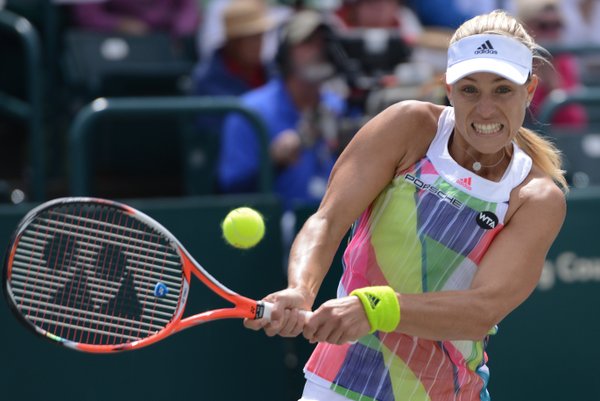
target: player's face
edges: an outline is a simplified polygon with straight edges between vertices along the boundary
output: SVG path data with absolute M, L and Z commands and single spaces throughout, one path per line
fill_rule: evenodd
M 484 154 L 495 153 L 512 140 L 523 123 L 528 103 L 533 95 L 537 82 L 537 77 L 534 76 L 522 86 L 495 74 L 482 72 L 472 74 L 447 87 L 448 95 L 455 109 L 456 128 L 473 148 Z

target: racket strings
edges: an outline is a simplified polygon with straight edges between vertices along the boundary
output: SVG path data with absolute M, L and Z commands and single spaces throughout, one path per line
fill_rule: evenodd
M 52 335 L 74 342 L 98 345 L 111 345 L 129 342 L 147 337 L 164 328 L 171 320 L 177 308 L 182 284 L 182 277 L 180 256 L 169 240 L 153 227 L 119 208 L 108 205 L 88 205 L 74 203 L 47 210 L 31 220 L 18 241 L 14 255 L 10 283 L 17 307 L 31 323 Z M 167 295 L 159 296 L 155 295 L 155 286 L 160 282 L 169 289 Z

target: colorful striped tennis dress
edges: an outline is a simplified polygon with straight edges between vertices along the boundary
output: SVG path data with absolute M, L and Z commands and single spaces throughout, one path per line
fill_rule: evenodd
M 448 153 L 448 142 L 454 127 L 454 109 L 448 106 L 441 114 L 437 133 L 428 150 L 427 155 L 405 171 L 399 173 L 355 223 L 352 236 L 344 255 L 344 272 L 338 288 L 338 296 L 345 296 L 356 288 L 375 285 L 391 285 L 398 293 L 417 293 L 469 289 L 479 263 L 493 239 L 503 227 L 511 190 L 523 181 L 531 169 L 532 160 L 514 143 L 512 160 L 500 182 L 493 182 L 480 177 L 456 163 Z M 489 374 L 485 349 L 487 339 L 480 341 L 431 341 L 399 333 L 376 332 L 361 339 L 356 344 L 336 345 L 319 343 L 305 367 L 305 375 L 310 382 L 327 387 L 352 400 L 407 401 L 490 400 L 487 390 Z

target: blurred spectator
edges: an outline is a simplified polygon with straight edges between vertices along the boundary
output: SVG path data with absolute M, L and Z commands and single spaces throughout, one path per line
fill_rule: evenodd
M 349 102 L 354 106 L 368 115 L 375 114 L 391 104 L 407 98 L 418 98 L 432 101 L 441 86 L 434 82 L 436 74 L 445 71 L 447 47 L 451 34 L 450 30 L 434 29 L 425 29 L 413 11 L 401 0 L 344 0 L 335 11 L 332 18 L 345 51 L 354 64 L 349 64 L 359 72 L 351 71 L 349 81 L 350 91 Z M 356 44 L 357 35 L 362 37 L 362 43 Z
M 480 0 L 476 1 L 470 0 L 453 0 L 457 9 L 461 11 L 464 15 L 473 16 L 488 13 L 497 9 L 501 9 L 506 11 L 511 14 L 515 14 L 515 0 Z
M 596 0 L 561 0 L 561 10 L 564 17 L 565 28 L 564 35 L 564 43 L 571 45 L 600 44 L 600 3 Z
M 479 0 L 475 1 L 471 0 L 408 0 L 407 3 L 416 13 L 422 24 L 428 27 L 447 28 L 453 30 L 465 21 L 472 18 L 477 15 L 488 13 L 497 9 L 501 9 L 514 14 L 514 0 Z
M 221 47 L 225 41 L 225 31 L 223 14 L 228 4 L 235 0 L 206 0 L 202 9 L 203 21 L 198 31 L 197 42 L 198 54 L 200 59 L 204 59 L 208 58 L 213 54 L 215 50 Z M 265 1 L 270 18 L 275 21 L 275 25 L 279 26 L 289 19 L 292 9 L 288 6 L 276 4 L 272 1 Z M 266 33 L 262 51 L 262 57 L 265 62 L 270 62 L 275 56 L 278 41 L 277 34 L 274 30 Z
M 335 133 L 335 117 L 343 112 L 345 102 L 337 96 L 323 91 L 323 83 L 335 73 L 334 69 L 327 59 L 326 42 L 329 29 L 321 15 L 315 11 L 305 10 L 295 14 L 284 29 L 276 60 L 282 76 L 273 79 L 264 86 L 248 93 L 242 97 L 243 104 L 258 113 L 266 124 L 269 144 L 269 156 L 275 169 L 274 189 L 281 197 L 286 208 L 290 208 L 296 200 L 305 203 L 318 203 L 322 196 L 336 155 L 335 142 L 332 137 Z M 251 125 L 242 116 L 232 115 L 226 119 L 222 140 L 218 177 L 221 190 L 225 192 L 251 192 L 257 189 L 259 170 L 260 148 L 258 139 Z
M 415 12 L 423 25 L 429 27 L 433 27 L 455 29 L 465 21 L 473 17 L 475 15 L 463 10 L 458 4 L 456 0 L 408 0 L 408 4 Z
M 223 21 L 225 33 L 225 43 L 206 59 L 200 62 L 194 74 L 194 94 L 215 96 L 226 95 L 240 95 L 251 89 L 264 85 L 268 77 L 267 69 L 261 58 L 264 33 L 275 27 L 275 21 L 269 17 L 264 2 L 260 0 L 234 0 L 228 4 L 223 13 Z
M 142 35 L 156 31 L 168 33 L 175 38 L 184 38 L 194 35 L 198 27 L 199 21 L 199 8 L 197 0 L 147 0 L 143 1 L 129 0 L 100 0 L 96 2 L 72 5 L 72 14 L 74 22 L 78 27 L 99 32 L 128 34 L 133 35 Z
M 519 0 L 515 1 L 517 17 L 521 20 L 528 31 L 541 46 L 551 46 L 559 43 L 564 32 L 564 21 L 559 9 L 559 0 Z M 534 116 L 538 113 L 541 105 L 551 91 L 557 89 L 568 91 L 575 90 L 581 86 L 577 61 L 574 55 L 567 53 L 559 53 L 552 59 L 553 65 L 540 62 L 536 67 L 536 74 L 540 77 L 540 82 L 532 100 L 530 108 Z M 560 109 L 554 116 L 551 122 L 555 125 L 566 125 L 580 127 L 585 126 L 587 122 L 587 115 L 584 107 L 577 104 L 571 104 Z
M 334 14 L 336 18 L 338 26 L 345 29 L 362 28 L 376 28 L 397 29 L 402 37 L 409 43 L 413 43 L 423 30 L 417 16 L 408 8 L 402 5 L 399 0 L 344 0 L 342 5 Z

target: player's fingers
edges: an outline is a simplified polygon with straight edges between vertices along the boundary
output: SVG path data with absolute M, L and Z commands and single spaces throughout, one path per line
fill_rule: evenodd
M 259 320 L 253 319 L 244 319 L 243 321 L 243 325 L 247 328 L 256 331 L 261 330 L 268 322 L 263 319 L 257 319 Z
M 294 336 L 296 336 L 300 335 L 303 331 L 303 330 L 308 318 L 312 313 L 311 311 L 302 310 L 298 310 L 298 319 L 296 325 L 293 330 Z
M 282 329 L 285 325 L 289 317 L 290 311 L 289 309 L 285 309 L 282 314 L 280 318 L 276 318 L 272 315 L 271 320 L 268 324 L 264 326 L 265 333 L 271 337 L 276 335 L 280 333 Z
M 310 341 L 313 342 L 312 340 L 316 331 L 318 327 L 318 323 L 316 319 L 311 316 L 312 317 L 309 317 L 304 325 L 302 333 L 305 338 Z
M 287 337 L 294 337 L 298 336 L 302 332 L 306 319 L 306 315 L 311 312 L 302 310 L 294 309 L 290 311 L 289 318 L 287 322 L 285 327 L 281 330 L 280 335 Z
M 284 324 L 281 328 L 279 335 L 286 337 L 293 336 L 293 332 L 298 322 L 299 314 L 297 310 L 288 310 L 287 317 Z
M 311 338 L 311 343 L 320 342 L 329 342 L 327 341 L 333 329 L 331 326 L 325 323 L 319 327 L 313 336 L 312 340 Z
M 312 316 L 308 318 L 307 323 L 303 332 L 304 336 L 312 343 L 323 341 L 329 334 L 333 329 L 327 324 L 328 322 L 323 318 L 323 314 L 319 314 L 317 310 Z
M 282 320 L 284 316 L 283 314 L 285 310 L 285 309 L 280 307 L 277 303 L 274 303 L 271 313 L 270 318 L 270 322 L 277 322 Z
M 334 331 L 330 333 L 328 337 L 325 341 L 331 344 L 335 344 L 340 345 L 344 343 L 341 339 L 342 338 L 342 334 L 340 331 L 336 330 L 334 330 Z

